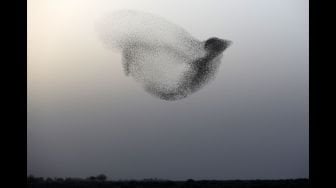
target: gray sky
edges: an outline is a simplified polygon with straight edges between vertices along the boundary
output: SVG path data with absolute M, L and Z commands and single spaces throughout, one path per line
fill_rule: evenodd
M 39 176 L 64 177 L 68 176 L 83 177 L 104 173 L 111 179 L 137 179 L 148 178 L 183 179 L 257 179 L 300 178 L 309 176 L 308 136 L 309 132 L 308 111 L 308 0 L 230 0 L 184 1 L 176 0 L 164 1 L 152 0 L 132 1 L 58 0 L 29 0 L 28 5 L 28 100 L 27 150 L 28 174 Z M 196 38 L 203 40 L 215 36 L 233 41 L 233 45 L 225 51 L 219 71 L 215 79 L 199 91 L 184 99 L 176 101 L 165 101 L 152 97 L 133 79 L 124 75 L 121 63 L 121 53 L 105 49 L 94 30 L 94 21 L 105 12 L 121 9 L 133 9 L 156 14 L 182 27 Z

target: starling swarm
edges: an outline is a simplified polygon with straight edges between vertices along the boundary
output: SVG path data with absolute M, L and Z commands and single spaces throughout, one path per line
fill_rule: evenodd
M 164 100 L 176 100 L 184 98 L 201 88 L 213 78 L 219 66 L 222 57 L 222 53 L 231 43 L 231 41 L 212 37 L 204 41 L 197 40 L 182 28 L 160 17 L 147 13 L 129 10 L 125 10 L 115 12 L 105 15 L 102 19 L 97 22 L 97 29 L 100 38 L 106 47 L 119 50 L 122 54 L 122 62 L 126 76 L 131 76 L 141 83 L 147 92 Z

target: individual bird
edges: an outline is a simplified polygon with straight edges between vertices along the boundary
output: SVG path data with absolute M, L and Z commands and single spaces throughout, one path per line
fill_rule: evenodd
M 143 85 L 146 91 L 164 100 L 175 100 L 184 98 L 198 90 L 208 82 L 215 74 L 220 64 L 222 53 L 232 42 L 228 40 L 225 40 L 213 37 L 203 41 L 197 40 L 182 28 L 158 16 L 147 13 L 131 10 L 117 11 L 107 15 L 97 23 L 97 28 L 101 39 L 107 47 L 118 49 L 122 52 L 124 70 L 126 75 L 133 77 Z

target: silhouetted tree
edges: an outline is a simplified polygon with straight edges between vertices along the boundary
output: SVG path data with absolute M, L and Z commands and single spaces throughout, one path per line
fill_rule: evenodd
M 49 177 L 45 180 L 48 184 L 49 183 L 53 182 L 53 179 Z
M 188 179 L 187 182 L 189 183 L 191 183 L 196 182 L 192 179 Z
M 64 180 L 63 178 L 62 178 L 55 178 L 55 181 L 60 183 L 65 181 Z
M 30 184 L 34 183 L 35 177 L 33 175 L 29 175 L 27 178 L 27 183 Z
M 93 181 L 97 180 L 95 179 L 97 178 L 93 176 L 89 176 L 91 177 L 86 178 L 86 180 Z
M 103 174 L 98 175 L 96 178 L 98 181 L 105 181 L 107 178 L 107 176 Z

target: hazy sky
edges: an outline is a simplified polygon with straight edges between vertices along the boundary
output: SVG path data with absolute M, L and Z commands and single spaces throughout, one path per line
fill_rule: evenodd
M 28 101 L 27 150 L 28 174 L 39 176 L 64 177 L 68 176 L 83 177 L 105 173 L 110 179 L 137 179 L 148 178 L 183 179 L 268 179 L 309 177 L 308 70 L 308 0 L 302 0 L 165 0 L 117 1 L 109 0 L 28 0 Z M 134 9 L 159 15 L 182 27 L 196 38 L 203 40 L 215 36 L 233 41 L 233 45 L 224 52 L 223 60 L 216 78 L 202 89 L 187 98 L 176 101 L 163 101 L 150 95 L 133 79 L 124 75 L 119 52 L 104 48 L 94 28 L 95 21 L 106 12 L 120 9 Z

